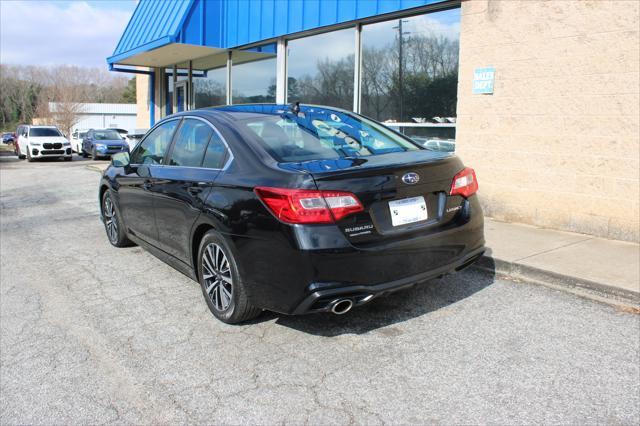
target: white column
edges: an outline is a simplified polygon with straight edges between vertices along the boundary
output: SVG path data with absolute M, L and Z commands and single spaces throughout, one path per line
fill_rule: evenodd
M 354 62 L 355 60 L 354 69 L 354 87 L 353 112 L 360 113 L 361 86 L 362 62 L 362 39 L 361 35 L 362 25 L 358 24 L 355 31 L 355 51 Z
M 193 103 L 194 95 L 193 97 L 192 75 L 192 63 L 191 59 L 188 63 L 189 68 L 188 69 L 188 75 L 187 92 L 186 97 L 187 95 L 187 109 L 190 110 L 194 107 Z
M 226 101 L 227 105 L 231 104 L 232 102 L 232 74 L 231 70 L 232 66 L 232 52 L 230 51 L 228 52 L 226 74 L 227 72 L 226 79 Z
M 287 53 L 286 42 L 284 38 L 279 38 L 277 42 L 277 53 L 276 76 L 276 103 L 281 104 L 286 103 L 287 93 Z

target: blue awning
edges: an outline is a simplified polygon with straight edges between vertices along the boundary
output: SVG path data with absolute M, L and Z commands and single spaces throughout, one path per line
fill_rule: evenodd
M 430 0 L 140 0 L 112 56 L 106 59 L 110 66 L 117 64 L 156 67 L 178 63 L 244 45 L 300 32 L 439 3 L 455 6 L 456 1 Z

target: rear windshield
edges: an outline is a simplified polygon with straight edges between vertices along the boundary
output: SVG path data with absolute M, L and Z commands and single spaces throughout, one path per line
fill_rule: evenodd
M 61 134 L 57 129 L 53 128 L 31 128 L 29 132 L 29 136 L 36 137 L 57 137 L 61 136 Z
M 307 108 L 297 115 L 290 112 L 284 112 L 280 115 L 266 115 L 241 121 L 254 134 L 261 145 L 279 162 L 295 162 L 372 156 L 390 153 L 421 150 L 419 146 L 376 123 L 367 119 L 343 112 L 318 108 Z
M 97 140 L 121 140 L 122 138 L 117 131 L 113 130 L 103 130 L 99 131 L 94 131 L 94 139 Z

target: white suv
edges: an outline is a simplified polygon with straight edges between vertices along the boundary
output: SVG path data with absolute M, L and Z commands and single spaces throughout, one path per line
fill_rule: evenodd
M 72 151 L 70 143 L 55 126 L 40 126 L 22 125 L 17 128 L 18 151 L 18 155 L 21 159 L 26 158 L 30 161 L 40 158 L 60 157 L 67 161 L 72 161 Z
M 83 140 L 87 133 L 87 130 L 81 130 L 77 129 L 72 133 L 71 140 L 71 146 L 73 151 L 74 151 L 78 154 L 82 154 L 82 148 Z

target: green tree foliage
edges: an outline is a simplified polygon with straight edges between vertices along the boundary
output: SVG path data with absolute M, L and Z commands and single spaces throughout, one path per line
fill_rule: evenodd
M 122 93 L 122 97 L 121 102 L 124 103 L 136 103 L 137 101 L 136 83 L 136 79 L 137 78 L 133 77 L 128 80 L 127 85 Z

